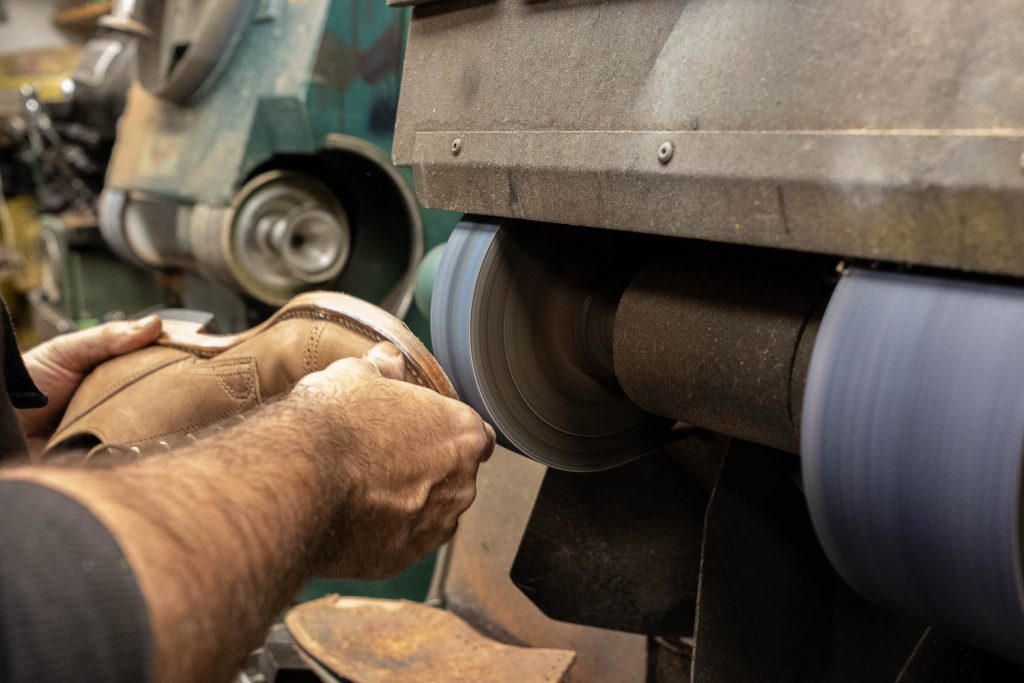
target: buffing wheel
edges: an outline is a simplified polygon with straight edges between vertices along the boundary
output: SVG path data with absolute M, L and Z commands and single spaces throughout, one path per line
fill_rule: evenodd
M 574 471 L 594 471 L 619 465 L 658 447 L 674 422 L 643 411 L 624 396 L 613 373 L 611 350 L 615 307 L 630 269 L 621 267 L 629 256 L 614 248 L 614 241 L 567 228 L 467 219 L 456 228 L 447 246 L 436 277 L 431 308 L 431 327 L 434 350 L 462 396 L 495 427 L 503 444 L 554 467 Z
M 804 401 L 801 439 L 803 478 L 809 507 L 819 538 L 840 575 L 866 596 L 1018 662 L 1024 662 L 1024 593 L 1021 566 L 1021 485 L 1024 433 L 1024 291 L 1013 287 L 911 275 L 854 270 L 846 272 L 828 306 L 813 354 Z

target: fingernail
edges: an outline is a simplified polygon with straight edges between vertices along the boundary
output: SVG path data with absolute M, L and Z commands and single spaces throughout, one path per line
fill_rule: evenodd
M 143 330 L 152 326 L 160 317 L 156 314 L 152 314 L 131 323 L 130 330 L 131 332 L 135 332 Z

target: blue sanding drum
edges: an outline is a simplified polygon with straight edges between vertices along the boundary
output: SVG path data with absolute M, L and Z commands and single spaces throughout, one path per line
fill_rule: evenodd
M 844 274 L 826 312 L 814 350 L 803 406 L 801 443 L 803 479 L 814 526 L 831 561 L 849 584 L 879 603 L 914 616 L 968 642 L 1024 663 L 1024 595 L 1021 566 L 1021 489 L 1024 436 L 1024 291 L 1011 286 L 901 273 L 888 273 L 853 269 Z

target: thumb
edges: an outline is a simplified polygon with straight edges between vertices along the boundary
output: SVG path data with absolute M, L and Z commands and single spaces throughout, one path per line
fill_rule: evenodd
M 380 342 L 364 354 L 363 359 L 375 366 L 382 376 L 386 378 L 400 381 L 405 379 L 405 360 L 401 351 L 392 342 Z
M 363 359 L 351 357 L 347 357 L 335 361 L 322 370 L 305 375 L 296 385 L 295 389 L 300 391 L 319 388 L 337 382 L 343 382 L 354 377 L 373 378 L 379 378 L 381 374 L 377 366 Z
M 151 315 L 139 320 L 109 323 L 89 329 L 55 338 L 51 341 L 49 350 L 53 362 L 71 372 L 84 373 L 98 365 L 114 357 L 126 354 L 150 345 L 159 338 L 162 328 L 162 322 L 158 315 Z

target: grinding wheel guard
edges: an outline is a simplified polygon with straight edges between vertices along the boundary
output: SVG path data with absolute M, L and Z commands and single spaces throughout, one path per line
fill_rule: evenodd
M 803 406 L 802 465 L 805 490 L 815 529 L 832 563 L 847 582 L 873 600 L 927 622 L 974 645 L 1024 664 L 1024 594 L 1021 565 L 1021 487 L 1024 433 L 1024 290 L 1015 287 L 935 277 L 852 269 L 845 273 L 828 306 L 813 354 Z

